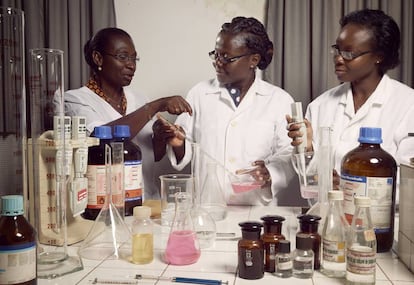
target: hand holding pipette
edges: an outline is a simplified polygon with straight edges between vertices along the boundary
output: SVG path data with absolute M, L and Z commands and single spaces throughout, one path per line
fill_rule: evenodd
M 181 141 L 183 141 L 186 139 L 186 135 L 183 130 L 176 125 L 175 125 L 162 116 L 160 113 L 157 113 L 156 116 L 164 125 L 169 127 L 172 133 L 174 134 L 175 138 Z M 172 139 L 174 139 L 173 137 Z

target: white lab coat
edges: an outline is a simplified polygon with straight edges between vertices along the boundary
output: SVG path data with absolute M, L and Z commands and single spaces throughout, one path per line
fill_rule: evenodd
M 272 204 L 277 203 L 279 192 L 288 191 L 288 185 L 297 178 L 292 167 L 290 159 L 292 148 L 290 144 L 291 140 L 287 135 L 285 115 L 290 113 L 290 106 L 293 100 L 287 92 L 260 79 L 256 79 L 237 108 L 226 88 L 220 87 L 218 81 L 214 79 L 202 82 L 193 87 L 189 92 L 186 99 L 193 108 L 193 115 L 182 114 L 176 119 L 176 124 L 183 127 L 189 139 L 200 144 L 201 154 L 206 153 L 215 160 L 224 171 L 223 176 L 219 178 L 223 186 L 227 204 L 267 204 L 274 199 Z M 272 179 L 271 191 L 253 191 L 241 194 L 234 194 L 225 174 L 226 171 L 234 173 L 235 170 L 250 166 L 255 160 L 265 160 Z M 191 147 L 187 139 L 186 144 L 186 152 L 182 161 L 178 165 L 171 147 L 167 149 L 172 165 L 178 169 L 189 163 L 191 159 Z M 300 197 L 293 192 L 299 192 L 298 187 L 286 196 Z
M 96 126 L 104 125 L 122 117 L 112 106 L 87 87 L 80 87 L 82 88 L 66 91 L 64 96 L 65 104 L 65 114 L 69 116 L 86 116 L 87 129 L 90 134 Z M 142 167 L 144 182 L 145 199 L 160 199 L 160 186 L 159 175 L 176 172 L 169 164 L 168 157 L 158 162 L 154 162 L 152 142 L 152 125 L 155 120 L 150 120 L 133 140 L 140 146 L 142 153 Z M 130 89 L 126 87 L 124 91 L 127 101 L 127 107 L 126 114 L 129 114 L 149 102 L 144 95 L 135 93 Z
M 410 157 L 414 157 L 414 137 L 407 134 L 414 132 L 414 90 L 403 84 L 384 75 L 373 94 L 368 99 L 362 107 L 355 114 L 353 100 L 352 91 L 349 83 L 342 84 L 325 92 L 308 105 L 306 117 L 311 123 L 313 128 L 314 138 L 313 144 L 317 148 L 318 142 L 317 129 L 320 127 L 332 127 L 332 148 L 335 168 L 339 174 L 340 170 L 341 161 L 345 154 L 360 144 L 358 141 L 360 127 L 378 127 L 382 128 L 382 136 L 383 142 L 380 146 L 392 155 L 398 163 L 404 162 L 408 162 Z

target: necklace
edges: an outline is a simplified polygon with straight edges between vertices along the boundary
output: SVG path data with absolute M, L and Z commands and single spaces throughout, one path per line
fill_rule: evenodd
M 86 85 L 86 87 L 93 91 L 96 94 L 103 99 L 112 106 L 115 106 L 111 103 L 114 103 L 117 109 L 120 114 L 124 115 L 126 114 L 127 102 L 124 92 L 122 92 L 121 99 L 117 102 L 116 102 L 110 97 L 106 95 L 102 89 L 98 84 L 93 78 L 90 78 Z

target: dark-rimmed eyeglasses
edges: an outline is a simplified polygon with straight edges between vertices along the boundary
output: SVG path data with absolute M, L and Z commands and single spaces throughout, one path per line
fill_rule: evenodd
M 253 54 L 251 53 L 247 53 L 240 55 L 232 57 L 228 57 L 220 55 L 214 50 L 208 53 L 209 57 L 214 61 L 219 61 L 223 64 L 228 64 L 234 62 L 243 57 L 249 55 Z
M 104 53 L 102 54 L 108 55 L 113 57 L 119 61 L 125 63 L 129 61 L 136 63 L 141 59 L 137 56 L 130 56 L 127 54 L 116 54 Z
M 336 58 L 336 56 L 340 56 L 345 60 L 350 61 L 355 59 L 361 56 L 372 52 L 371 50 L 362 52 L 360 53 L 356 53 L 349 51 L 342 51 L 340 50 L 338 45 L 336 44 L 335 44 L 331 46 L 331 52 Z

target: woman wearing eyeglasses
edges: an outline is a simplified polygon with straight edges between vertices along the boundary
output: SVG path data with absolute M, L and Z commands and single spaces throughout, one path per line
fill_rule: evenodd
M 308 151 L 318 144 L 317 128 L 323 126 L 332 127 L 332 145 L 334 149 L 335 169 L 339 174 L 341 159 L 346 153 L 357 146 L 360 127 L 382 127 L 383 142 L 381 146 L 392 155 L 399 163 L 404 161 L 408 162 L 410 157 L 414 157 L 414 137 L 409 137 L 408 133 L 414 132 L 413 120 L 414 116 L 414 90 L 407 86 L 389 77 L 386 72 L 399 64 L 400 33 L 399 28 L 393 19 L 382 11 L 365 9 L 347 14 L 340 22 L 341 29 L 335 43 L 332 48 L 335 69 L 335 73 L 342 84 L 325 92 L 308 105 L 306 114 L 307 122 Z M 289 137 L 293 138 L 292 145 L 297 145 L 302 142 L 297 123 L 289 126 Z M 288 122 L 292 122 L 289 115 Z M 337 175 L 335 181 L 339 183 Z
M 110 126 L 119 125 L 129 125 L 131 133 L 131 138 L 136 138 L 141 149 L 143 157 L 143 171 L 145 192 L 148 198 L 159 196 L 159 190 L 156 184 L 158 177 L 153 177 L 154 165 L 154 158 L 152 144 L 152 118 L 157 112 L 166 111 L 172 114 L 180 114 L 184 112 L 193 113 L 190 105 L 180 96 L 174 96 L 162 98 L 149 102 L 145 96 L 135 93 L 127 87 L 131 83 L 136 69 L 136 65 L 139 59 L 133 42 L 129 34 L 123 30 L 116 28 L 104 28 L 96 33 L 84 46 L 84 57 L 91 70 L 91 76 L 86 85 L 78 89 L 65 91 L 65 113 L 69 116 L 85 116 L 87 131 L 91 134 L 96 126 L 106 125 Z
M 190 90 L 186 98 L 193 109 L 193 116 L 184 113 L 177 118 L 175 127 L 159 121 L 154 125 L 154 138 L 169 144 L 167 151 L 173 166 L 180 169 L 191 160 L 191 141 L 198 143 L 201 149 L 202 163 L 209 157 L 230 172 L 253 165 L 258 168 L 250 173 L 259 181 L 264 183 L 261 189 L 235 194 L 221 168 L 219 179 L 224 187 L 225 200 L 229 204 L 262 204 L 277 203 L 277 199 L 283 195 L 290 196 L 285 191 L 293 176 L 293 172 L 289 158 L 292 148 L 287 134 L 284 114 L 290 111 L 290 105 L 293 101 L 292 97 L 285 91 L 262 80 L 256 74 L 257 68 L 264 70 L 273 58 L 273 44 L 270 40 L 263 25 L 255 18 L 236 17 L 229 23 L 224 23 L 216 38 L 214 50 L 209 53 L 216 73 L 216 78 L 201 82 Z M 188 140 L 177 134 L 176 127 L 181 127 Z M 300 197 L 292 192 L 290 197 Z M 201 171 L 207 168 L 203 165 Z

